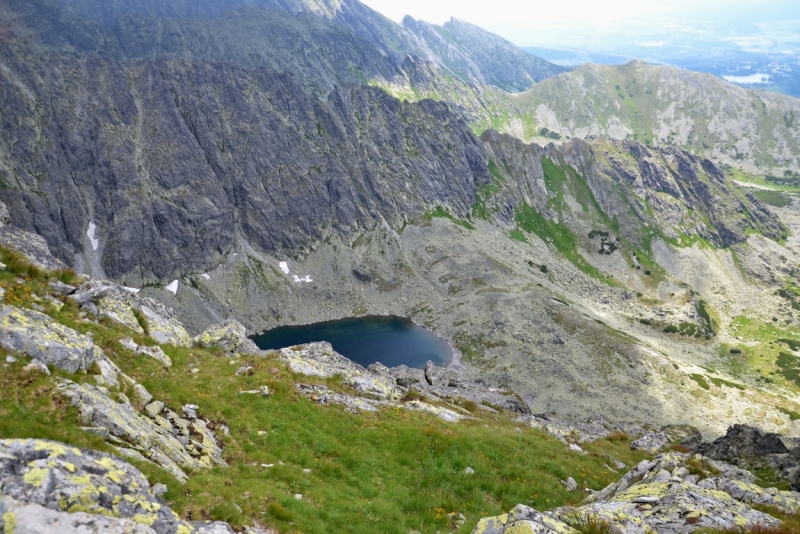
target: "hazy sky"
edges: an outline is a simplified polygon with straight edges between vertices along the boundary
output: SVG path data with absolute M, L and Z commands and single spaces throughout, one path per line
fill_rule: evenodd
M 783 42 L 794 43 L 792 48 L 800 48 L 800 0 L 515 0 L 361 0 L 366 4 L 398 22 L 407 14 L 415 18 L 441 24 L 452 16 L 478 25 L 502 36 L 519 45 L 564 45 L 581 46 L 602 44 L 604 38 L 639 40 L 646 44 L 650 38 L 663 38 L 685 32 L 692 32 L 695 37 L 706 32 L 722 39 L 756 40 L 756 46 L 764 46 L 764 42 L 758 43 L 759 38 L 766 39 L 779 46 Z

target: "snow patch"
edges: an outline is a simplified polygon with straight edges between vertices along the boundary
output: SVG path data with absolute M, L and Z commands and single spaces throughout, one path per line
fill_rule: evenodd
M 175 280 L 172 282 L 167 286 L 166 285 L 166 290 L 170 291 L 174 295 L 176 295 L 178 290 L 179 282 L 178 280 Z
M 211 278 L 209 274 L 205 273 L 200 276 L 206 280 L 210 280 Z
M 282 272 L 287 275 L 290 274 L 290 270 L 288 264 L 289 263 L 285 261 L 279 263 L 279 266 Z
M 95 237 L 96 225 L 90 221 L 88 226 L 87 235 L 91 242 L 93 250 L 94 251 L 98 250 L 99 240 Z
M 303 277 L 297 276 L 299 275 L 294 275 L 294 282 L 297 283 L 309 283 L 313 282 L 313 280 L 310 275 L 306 275 Z
M 123 285 L 123 288 L 124 290 L 133 294 L 138 294 L 140 291 L 140 289 L 136 288 L 128 287 L 124 287 Z

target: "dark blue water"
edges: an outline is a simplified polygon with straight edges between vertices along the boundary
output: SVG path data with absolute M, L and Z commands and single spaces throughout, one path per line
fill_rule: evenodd
M 309 325 L 278 327 L 252 339 L 261 350 L 278 349 L 311 342 L 329 341 L 337 352 L 364 366 L 379 362 L 389 367 L 405 364 L 410 367 L 423 368 L 429 359 L 439 365 L 449 363 L 452 357 L 452 351 L 447 342 L 429 330 L 413 324 L 410 320 L 396 317 L 360 317 L 313 324 Z

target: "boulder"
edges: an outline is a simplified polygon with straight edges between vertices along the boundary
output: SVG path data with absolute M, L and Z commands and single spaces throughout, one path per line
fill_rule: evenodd
M 166 355 L 160 347 L 156 346 L 138 346 L 135 351 L 138 355 L 145 355 L 154 359 L 158 361 L 167 368 L 172 367 L 172 362 L 170 357 Z
M 77 288 L 73 286 L 65 284 L 59 281 L 51 281 L 48 285 L 54 292 L 63 296 L 69 295 L 76 291 Z
M 772 433 L 766 433 L 755 427 L 737 424 L 728 428 L 727 433 L 710 444 L 703 444 L 698 450 L 705 455 L 717 459 L 732 460 L 763 457 L 773 454 L 784 454 L 790 452 L 780 435 Z
M 72 532 L 107 532 L 103 530 L 87 530 L 93 524 L 96 528 L 106 522 L 120 532 L 140 534 L 169 534 L 193 532 L 193 528 L 177 516 L 171 509 L 152 494 L 147 479 L 131 465 L 111 455 L 73 447 L 47 440 L 0 440 L 0 486 L 3 492 L 3 506 L 10 507 L 1 515 L 6 522 L 5 532 Z M 67 511 L 90 515 L 96 523 L 89 523 L 87 517 L 72 513 L 67 516 L 59 513 Z M 48 530 L 34 529 L 35 522 L 42 522 Z M 16 520 L 17 530 L 9 527 L 9 522 Z M 88 525 L 86 530 L 77 530 L 81 523 Z M 129 520 L 126 522 L 112 521 L 105 518 Z M 135 524 L 149 527 L 140 530 Z M 56 521 L 47 527 L 47 521 Z M 64 526 L 60 531 L 54 525 Z
M 47 365 L 52 365 L 65 371 L 74 373 L 88 371 L 96 361 L 105 358 L 101 349 L 95 346 L 90 338 L 55 321 L 50 317 L 42 313 L 9 305 L 0 305 L 0 346 L 7 350 L 21 353 L 38 360 Z
M 310 376 L 326 377 L 341 376 L 345 384 L 352 387 L 361 394 L 381 400 L 393 400 L 401 397 L 400 392 L 397 388 L 395 379 L 389 373 L 382 373 L 380 368 L 375 368 L 375 372 L 371 372 L 345 357 L 335 352 L 330 344 L 326 342 L 320 342 L 281 349 L 278 353 L 278 358 L 287 363 L 293 372 Z
M 438 406 L 435 406 L 425 402 L 415 400 L 404 403 L 403 405 L 406 409 L 425 412 L 432 414 L 447 422 L 457 422 L 467 417 L 452 410 Z
M 81 512 L 72 513 L 48 509 L 41 505 L 33 503 L 25 503 L 5 497 L 0 497 L 0 531 L 18 534 L 150 534 L 156 534 L 155 530 L 146 525 L 138 523 L 130 519 L 115 518 Z
M 251 339 L 247 338 L 247 331 L 244 325 L 233 319 L 229 319 L 208 328 L 201 334 L 194 338 L 193 344 L 205 347 L 217 346 L 231 353 L 236 354 L 252 355 L 260 353 L 260 350 Z
M 664 432 L 652 432 L 644 435 L 631 443 L 630 448 L 633 450 L 639 450 L 647 452 L 651 454 L 656 454 L 662 450 L 665 446 L 669 444 L 669 439 Z

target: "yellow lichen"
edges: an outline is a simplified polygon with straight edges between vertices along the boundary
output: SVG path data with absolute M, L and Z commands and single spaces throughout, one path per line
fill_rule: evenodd
M 6 511 L 2 516 L 4 524 L 4 529 L 3 534 L 13 534 L 16 528 L 16 515 L 10 511 Z
M 51 470 L 36 467 L 32 469 L 26 473 L 23 477 L 25 483 L 35 487 L 39 487 L 43 482 L 48 475 Z
M 131 518 L 134 522 L 148 526 L 152 525 L 158 518 L 157 514 L 136 514 Z
M 71 478 L 72 482 L 76 484 L 77 485 L 90 485 L 91 483 L 91 475 L 87 474 L 82 474 L 84 475 L 77 475 Z
M 41 441 L 37 441 L 34 446 L 34 451 L 48 451 L 57 456 L 63 456 L 70 453 L 80 456 L 82 452 L 78 449 L 73 447 L 69 447 L 59 443 Z

